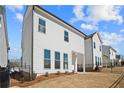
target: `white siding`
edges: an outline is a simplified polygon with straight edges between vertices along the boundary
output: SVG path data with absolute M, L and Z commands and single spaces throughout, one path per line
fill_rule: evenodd
M 112 49 L 110 47 L 110 60 L 114 65 L 114 63 L 116 59 L 116 52 Z
M 93 42 L 95 42 L 96 46 L 96 48 L 93 48 L 93 63 L 95 64 L 95 56 L 97 56 L 97 59 L 98 57 L 101 58 L 101 63 L 102 61 L 102 43 L 101 43 L 99 38 L 98 35 L 99 34 L 95 34 L 93 37 Z M 100 50 L 99 46 L 100 47 L 101 45 L 101 52 Z M 95 67 L 96 65 L 93 66 Z M 102 66 L 102 65 L 101 64 L 101 66 Z
M 2 67 L 6 67 L 8 62 L 8 52 L 7 48 L 8 48 L 6 34 L 7 32 L 6 31 L 5 24 L 6 26 L 4 18 L 5 16 L 3 12 L 1 5 L 0 7 L 0 12 L 1 20 L 0 33 L 0 66 Z
M 61 69 L 60 71 L 66 71 L 64 70 L 63 69 L 63 53 L 67 53 L 69 58 L 68 57 L 69 64 L 68 62 L 69 66 L 69 67 L 68 71 L 72 71 L 71 66 L 72 68 L 72 51 L 77 52 L 83 54 L 84 54 L 84 37 L 82 37 L 65 28 L 58 24 L 57 24 L 54 22 L 40 15 L 35 12 L 34 13 L 34 26 L 33 24 L 34 29 L 33 29 L 34 31 L 33 38 L 34 36 L 33 41 L 34 41 L 33 46 L 33 65 L 34 71 L 35 73 L 39 73 L 41 74 L 47 71 L 51 72 L 55 72 L 59 70 L 57 70 L 54 69 L 54 57 L 55 59 L 54 53 L 55 51 L 59 51 L 60 52 L 61 60 Z M 44 70 L 44 49 L 48 49 L 51 50 L 51 69 L 46 70 L 45 68 Z M 45 20 L 46 22 L 46 32 L 45 34 L 41 32 L 38 32 L 38 25 L 39 21 L 38 23 L 39 18 L 41 18 Z M 64 32 L 65 30 L 68 31 L 69 35 L 69 42 L 65 42 L 64 39 Z
M 24 18 L 24 20 L 23 24 L 24 22 L 23 26 L 22 41 L 22 56 L 23 64 L 22 64 L 25 69 L 23 69 L 29 72 L 29 68 L 32 68 L 31 64 L 32 66 L 31 62 L 32 64 L 32 42 L 33 44 L 32 37 L 32 33 L 33 35 L 32 30 L 32 7 L 28 7 L 28 9 Z
M 85 41 L 85 60 L 86 62 L 85 63 L 87 67 L 90 63 L 91 65 L 93 61 L 92 60 L 92 55 L 93 57 L 92 53 L 93 55 L 92 50 L 92 43 L 91 38 L 87 39 Z
M 98 59 L 98 57 L 101 58 L 101 65 L 102 63 L 102 44 L 99 37 L 98 38 L 98 33 L 94 33 L 96 34 L 92 34 L 94 35 L 90 37 L 85 40 L 85 56 L 86 60 L 85 58 L 86 62 L 85 63 L 87 68 L 91 67 L 90 68 L 93 66 L 93 70 L 94 69 L 96 65 L 95 64 L 95 57 L 96 55 Z M 96 47 L 94 50 L 93 42 L 95 42 Z M 100 50 L 99 46 L 100 47 L 101 45 L 101 52 Z M 99 67 L 103 67 L 101 66 L 103 65 L 99 66 Z

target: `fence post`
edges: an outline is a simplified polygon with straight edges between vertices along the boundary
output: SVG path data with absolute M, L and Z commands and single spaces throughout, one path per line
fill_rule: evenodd
M 29 67 L 29 80 L 31 80 L 30 73 L 30 64 Z
M 111 63 L 111 74 L 112 72 L 112 61 Z

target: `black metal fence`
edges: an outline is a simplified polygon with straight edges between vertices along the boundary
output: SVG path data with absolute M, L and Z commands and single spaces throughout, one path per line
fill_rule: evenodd
M 93 71 L 93 64 L 85 64 L 85 70 L 88 71 Z M 83 64 L 77 64 L 77 68 L 79 72 L 82 72 L 83 70 Z
M 30 65 L 26 65 L 22 67 L 22 66 L 11 67 L 10 70 L 10 77 L 14 79 L 18 80 L 22 82 L 27 81 L 29 81 L 35 78 L 36 78 L 36 74 L 35 73 L 31 74 L 31 72 Z
M 10 85 L 10 74 L 9 76 L 10 70 L 7 68 L 0 68 L 0 88 L 8 88 Z

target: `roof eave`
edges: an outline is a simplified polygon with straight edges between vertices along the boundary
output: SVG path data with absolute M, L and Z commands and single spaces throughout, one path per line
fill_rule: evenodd
M 73 26 L 61 19 L 48 11 L 41 7 L 37 5 L 33 5 L 33 11 L 35 7 L 36 7 L 45 12 L 52 16 L 58 20 L 62 22 L 67 25 L 81 34 L 82 34 L 83 38 L 84 37 L 88 36 Z

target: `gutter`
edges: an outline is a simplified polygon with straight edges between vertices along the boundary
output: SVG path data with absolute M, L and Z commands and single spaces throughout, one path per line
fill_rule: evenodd
M 31 55 L 32 53 L 31 57 L 31 61 L 32 59 L 31 64 L 31 80 L 33 80 L 33 41 L 34 43 L 33 39 L 34 41 L 33 33 L 34 35 L 33 31 L 34 33 L 33 28 L 33 17 L 34 19 L 33 14 L 34 6 L 32 6 L 32 12 L 31 10 L 32 14 L 32 51 Z
M 94 66 L 94 59 L 93 55 L 94 57 L 93 48 L 93 37 L 91 37 L 91 42 L 92 46 L 91 44 L 92 52 L 92 69 Z

